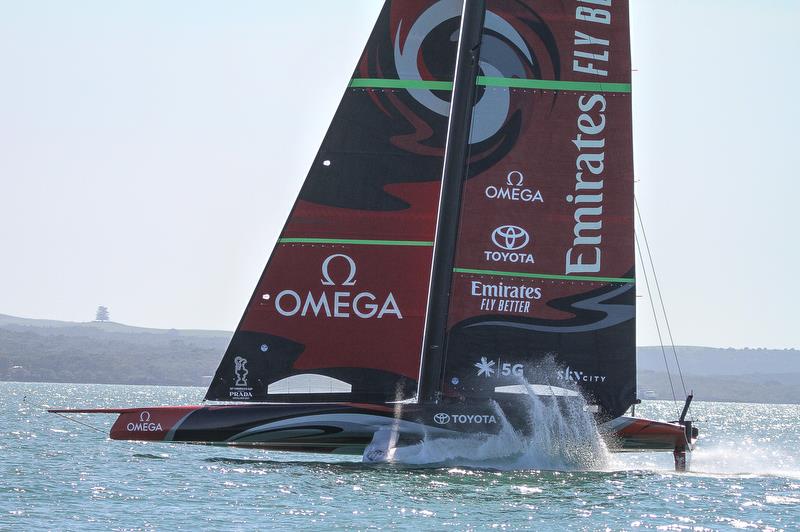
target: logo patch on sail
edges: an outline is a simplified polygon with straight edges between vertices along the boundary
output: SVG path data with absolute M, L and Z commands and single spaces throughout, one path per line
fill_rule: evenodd
M 505 185 L 498 186 L 492 185 L 487 186 L 485 190 L 485 195 L 488 199 L 495 200 L 503 200 L 527 203 L 544 203 L 543 197 L 540 191 L 531 189 L 525 185 L 525 177 L 520 171 L 512 171 L 507 175 Z
M 607 377 L 604 375 L 591 375 L 585 372 L 571 369 L 569 366 L 566 369 L 557 371 L 557 378 L 562 381 L 582 383 L 604 383 Z
M 496 378 L 513 376 L 520 377 L 524 377 L 524 366 L 519 363 L 497 363 L 493 360 L 489 360 L 488 357 L 481 357 L 480 361 L 472 365 L 478 369 L 477 373 L 477 377 L 484 376 L 487 378 L 498 377 Z
M 244 357 L 238 356 L 234 360 L 234 384 L 231 388 L 230 386 L 229 395 L 231 399 L 249 399 L 253 397 L 252 388 L 248 386 L 247 376 L 249 372 L 247 368 L 248 361 Z
M 338 318 L 379 319 L 393 317 L 398 320 L 404 318 L 392 291 L 385 296 L 380 296 L 369 290 L 357 292 L 351 288 L 357 284 L 357 265 L 352 257 L 342 254 L 334 254 L 329 256 L 322 262 L 321 269 L 322 278 L 320 282 L 323 288 L 318 291 L 309 290 L 305 294 L 291 289 L 281 290 L 274 299 L 275 310 L 281 315 L 287 317 L 307 317 Z M 345 275 L 338 279 L 334 278 L 332 264 L 345 265 Z M 271 300 L 270 294 L 263 294 L 263 300 Z
M 497 249 L 484 251 L 485 260 L 492 262 L 504 262 L 513 263 L 534 264 L 533 254 L 529 253 L 523 250 L 531 243 L 532 239 L 527 231 L 521 227 L 513 225 L 504 225 L 498 227 L 491 232 L 491 241 Z
M 542 298 L 542 288 L 525 285 L 506 284 L 502 282 L 496 283 L 485 283 L 474 279 L 470 284 L 470 296 L 480 299 L 480 311 L 498 312 L 529 313 L 531 309 L 531 303 Z

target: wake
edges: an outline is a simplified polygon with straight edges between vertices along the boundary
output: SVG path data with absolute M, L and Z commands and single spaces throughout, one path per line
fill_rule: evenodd
M 800 462 L 795 454 L 766 442 L 758 442 L 748 437 L 741 440 L 700 442 L 692 453 L 689 474 L 700 476 L 777 477 L 793 479 L 800 479 Z M 671 456 L 667 453 L 624 453 L 613 457 L 612 467 L 614 470 L 669 471 L 673 469 Z

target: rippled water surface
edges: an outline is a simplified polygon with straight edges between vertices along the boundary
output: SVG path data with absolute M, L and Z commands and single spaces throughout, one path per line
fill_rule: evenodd
M 696 403 L 692 410 L 702 433 L 689 475 L 673 473 L 671 455 L 635 454 L 615 455 L 606 471 L 500 471 L 451 466 L 435 469 L 400 466 L 363 466 L 357 457 L 292 454 L 229 448 L 111 441 L 105 436 L 115 416 L 75 416 L 79 420 L 100 428 L 102 433 L 44 412 L 42 406 L 94 407 L 196 404 L 202 397 L 204 389 L 60 384 L 0 383 L 0 528 L 5 529 L 310 529 L 350 528 L 363 529 L 588 529 L 726 530 L 731 529 L 800 530 L 800 406 L 715 403 Z M 657 401 L 642 405 L 638 413 L 657 418 L 675 418 L 675 404 Z

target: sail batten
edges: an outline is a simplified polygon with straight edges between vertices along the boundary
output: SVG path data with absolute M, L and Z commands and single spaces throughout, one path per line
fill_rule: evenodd
M 323 238 L 296 237 L 290 238 L 280 238 L 278 242 L 284 244 L 336 244 L 359 245 L 390 246 L 433 247 L 433 241 L 394 240 L 370 240 Z
M 353 78 L 349 86 L 353 88 L 406 89 L 425 89 L 435 91 L 444 91 L 451 92 L 454 84 L 450 81 L 420 80 L 406 79 L 371 78 Z
M 477 81 L 478 86 L 532 89 L 540 89 L 560 91 L 589 92 L 630 93 L 632 90 L 632 85 L 628 83 L 596 82 L 582 81 L 571 81 L 540 79 L 532 79 L 478 76 Z
M 627 278 L 619 278 L 569 275 L 559 275 L 539 273 L 519 272 L 491 270 L 474 269 L 466 268 L 455 268 L 452 270 L 456 273 L 473 274 L 491 276 L 498 276 L 528 278 L 574 281 L 592 282 L 597 283 L 619 283 L 623 284 L 634 283 L 635 279 L 631 277 Z

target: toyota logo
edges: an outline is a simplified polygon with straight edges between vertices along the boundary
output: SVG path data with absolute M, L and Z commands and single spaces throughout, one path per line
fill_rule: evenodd
M 449 423 L 450 419 L 450 415 L 446 413 L 437 413 L 434 417 L 434 421 L 438 424 L 443 425 Z
M 492 234 L 492 242 L 498 247 L 510 251 L 518 250 L 523 248 L 529 243 L 530 238 L 527 232 L 520 227 L 512 225 L 504 225 L 495 229 Z

